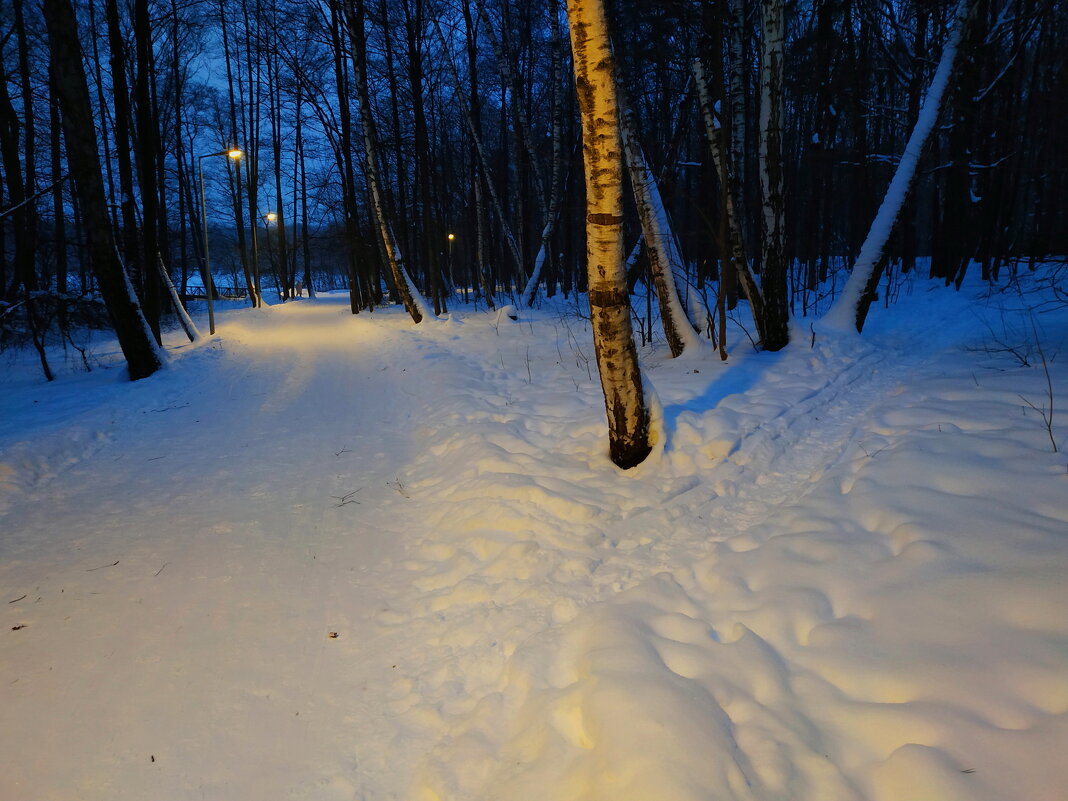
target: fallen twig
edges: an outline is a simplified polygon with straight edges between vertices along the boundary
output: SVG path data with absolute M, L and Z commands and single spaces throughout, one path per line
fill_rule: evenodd
M 159 570 L 154 574 L 154 576 L 158 576 L 169 563 L 169 562 L 163 564 Z
M 351 503 L 360 504 L 360 502 L 351 497 L 363 489 L 362 487 L 340 496 L 329 496 L 339 501 L 335 508 L 337 508 Z
M 161 408 L 162 409 L 151 409 L 147 411 L 154 413 L 160 413 L 172 410 L 180 409 L 184 408 L 188 408 L 191 404 L 187 402 L 183 404 Z
M 91 572 L 108 567 L 118 565 L 120 560 L 117 560 L 113 563 L 99 566 L 94 568 L 86 569 L 86 572 Z
M 24 595 L 10 601 L 8 601 L 9 604 L 17 602 L 22 600 L 26 598 L 27 596 L 25 593 Z

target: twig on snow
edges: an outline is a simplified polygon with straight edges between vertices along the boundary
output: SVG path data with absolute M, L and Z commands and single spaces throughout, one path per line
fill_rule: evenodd
M 115 562 L 104 565 L 99 566 L 94 568 L 86 569 L 86 572 L 91 572 L 109 567 L 118 565 L 120 560 L 116 560 Z
M 340 502 L 334 506 L 337 508 L 350 504 L 359 504 L 361 503 L 353 498 L 354 495 L 363 489 L 362 487 L 340 496 L 329 496 L 332 498 Z

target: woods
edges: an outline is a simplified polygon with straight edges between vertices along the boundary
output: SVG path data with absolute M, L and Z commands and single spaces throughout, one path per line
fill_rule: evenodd
M 158 345 L 162 327 L 175 325 L 178 297 L 243 293 L 251 307 L 329 289 L 347 289 L 353 314 L 398 301 L 416 322 L 447 313 L 456 303 L 535 305 L 539 298 L 591 291 L 590 301 L 607 297 L 588 271 L 590 183 L 582 178 L 591 154 L 574 38 L 578 8 L 551 1 L 480 0 L 472 5 L 446 0 L 212 0 L 73 3 L 78 41 L 61 45 L 44 23 L 56 15 L 35 0 L 18 0 L 0 14 L 0 336 L 4 345 L 33 345 L 48 376 L 48 347 L 72 345 L 78 325 L 121 324 L 112 286 L 131 285 L 137 310 Z M 913 269 L 958 287 L 970 268 L 994 282 L 1067 248 L 1064 204 L 1068 157 L 1053 139 L 1065 110 L 1065 6 L 1061 0 L 977 0 L 967 3 L 867 0 L 786 5 L 779 0 L 676 0 L 655 4 L 616 0 L 605 4 L 605 37 L 616 57 L 610 83 L 618 100 L 622 193 L 618 212 L 626 280 L 610 290 L 618 328 L 640 323 L 643 344 L 655 337 L 677 355 L 707 338 L 726 356 L 727 325 L 741 326 L 762 349 L 777 350 L 789 342 L 789 320 L 825 312 L 852 271 L 846 303 L 862 311 Z M 84 96 L 76 102 L 56 50 L 76 45 L 84 56 Z M 234 148 L 243 157 L 204 159 Z

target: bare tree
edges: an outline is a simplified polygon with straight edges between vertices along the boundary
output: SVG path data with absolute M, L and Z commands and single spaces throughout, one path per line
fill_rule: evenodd
M 353 48 L 353 58 L 365 150 L 365 172 L 370 192 L 375 223 L 398 292 L 403 304 L 415 323 L 434 315 L 427 302 L 411 280 L 404 264 L 400 249 L 387 213 L 379 178 L 380 174 L 376 129 L 373 116 L 367 74 L 365 17 L 364 0 L 356 0 L 352 4 L 344 3 L 344 10 Z
M 759 152 L 760 182 L 763 205 L 763 234 L 761 286 L 764 299 L 762 337 L 764 350 L 778 351 L 789 342 L 787 285 L 786 232 L 784 214 L 784 169 L 783 136 L 784 132 L 783 69 L 785 26 L 783 0 L 760 0 L 762 20 L 760 102 L 760 143 Z
M 43 4 L 55 81 L 54 86 L 60 108 L 70 170 L 78 193 L 93 269 L 127 363 L 131 380 L 148 377 L 161 367 L 164 357 L 151 334 L 119 257 L 108 214 L 94 126 L 85 124 L 93 115 L 82 61 L 83 55 L 77 32 L 77 22 L 69 0 L 44 0 Z

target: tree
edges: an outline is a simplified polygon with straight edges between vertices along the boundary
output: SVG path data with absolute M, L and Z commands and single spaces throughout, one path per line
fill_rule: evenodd
M 762 345 L 766 350 L 778 351 L 789 342 L 788 323 L 787 270 L 785 246 L 783 135 L 783 69 L 785 24 L 782 0 L 761 0 L 762 21 L 760 101 L 760 142 L 759 155 L 761 192 L 763 203 L 762 289 L 764 301 L 763 314 Z
M 825 325 L 846 329 L 852 322 L 858 332 L 862 330 L 866 315 L 881 276 L 884 249 L 915 177 L 917 166 L 925 144 L 937 121 L 942 102 L 970 10 L 970 0 L 959 0 L 953 18 L 951 29 L 937 68 L 921 107 L 919 115 L 893 177 L 854 265 L 852 273 L 840 296 L 824 318 Z
M 596 357 L 607 410 L 611 460 L 625 470 L 642 462 L 651 451 L 649 418 L 630 320 L 630 311 L 623 260 L 622 213 L 623 160 L 614 75 L 615 70 L 603 0 L 567 0 L 575 81 L 581 119 L 586 187 L 586 257 L 592 325 Z
M 374 121 L 367 74 L 366 37 L 364 25 L 364 0 L 356 0 L 351 5 L 344 3 L 344 9 L 352 44 L 355 75 L 364 140 L 366 177 L 369 187 L 375 224 L 398 292 L 408 313 L 417 324 L 425 318 L 434 316 L 426 300 L 412 282 L 404 263 L 399 246 L 387 213 L 380 184 L 380 161 L 378 151 L 376 127 Z
M 54 87 L 60 110 L 69 166 L 79 198 L 93 269 L 127 363 L 131 380 L 137 380 L 151 375 L 162 366 L 164 357 L 151 334 L 118 254 L 113 230 L 107 215 L 107 205 L 94 128 L 88 88 L 82 64 L 83 55 L 77 32 L 77 23 L 70 0 L 43 0 L 54 78 Z
M 622 99 L 623 93 L 618 91 L 621 135 L 629 176 L 647 250 L 653 282 L 656 288 L 663 327 L 672 357 L 678 357 L 687 348 L 698 347 L 699 337 L 687 318 L 678 294 L 675 275 L 683 273 L 682 257 L 655 179 L 648 165 L 635 131 L 634 116 L 630 108 Z

